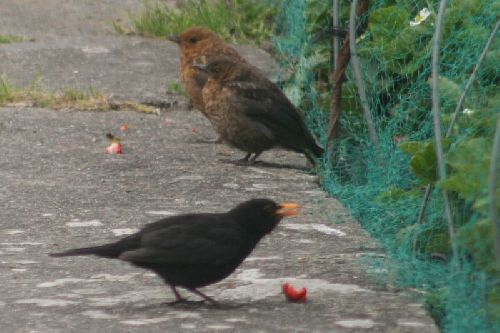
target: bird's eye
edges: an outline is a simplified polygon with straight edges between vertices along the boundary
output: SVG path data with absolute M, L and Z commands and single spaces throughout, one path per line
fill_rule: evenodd
M 191 37 L 188 41 L 190 42 L 188 43 L 194 44 L 198 41 L 197 40 L 194 36 L 192 39 Z
M 268 204 L 264 206 L 264 210 L 267 212 L 272 213 L 274 213 L 275 209 L 275 207 L 273 205 L 269 204 Z

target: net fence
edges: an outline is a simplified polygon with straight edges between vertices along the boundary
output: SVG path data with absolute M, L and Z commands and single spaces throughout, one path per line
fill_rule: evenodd
M 373 0 L 366 15 L 358 19 L 357 49 L 370 112 L 373 118 L 379 142 L 377 148 L 370 139 L 352 68 L 348 66 L 342 86 L 341 111 L 338 134 L 319 172 L 325 190 L 342 201 L 366 229 L 381 242 L 391 260 L 383 263 L 385 269 L 398 285 L 411 288 L 424 302 L 444 332 L 500 332 L 500 267 L 494 253 L 494 236 L 488 191 L 493 139 L 500 108 L 499 79 L 500 41 L 495 37 L 458 112 L 457 121 L 451 124 L 458 102 L 499 18 L 500 2 L 493 0 L 450 0 L 445 13 L 443 37 L 440 52 L 439 90 L 443 133 L 450 127 L 449 136 L 443 140 L 448 176 L 443 181 L 438 178 L 434 139 L 431 92 L 431 53 L 439 2 L 434 0 Z M 283 88 L 294 104 L 302 110 L 312 131 L 326 146 L 332 94 L 333 46 L 331 31 L 333 10 L 331 1 L 317 0 L 282 0 L 273 41 L 281 63 Z M 453 217 L 454 237 L 450 237 L 442 190 L 447 190 Z M 351 1 L 340 0 L 340 23 L 347 28 Z M 429 187 L 430 196 L 421 215 L 424 194 Z M 494 209 L 500 208 L 500 198 L 498 189 Z M 451 243 L 456 246 L 457 252 L 453 253 Z

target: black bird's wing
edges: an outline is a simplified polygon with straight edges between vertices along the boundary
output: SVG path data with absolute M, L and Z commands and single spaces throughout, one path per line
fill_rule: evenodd
M 120 259 L 132 262 L 138 265 L 198 265 L 202 264 L 217 265 L 228 263 L 240 256 L 243 241 L 242 234 L 236 226 L 223 215 L 215 214 L 204 214 L 202 219 L 200 215 L 192 215 L 189 222 L 175 223 L 158 228 L 152 226 L 144 231 L 142 235 L 139 248 L 123 252 Z
M 255 122 L 268 128 L 273 134 L 278 142 L 284 147 L 299 152 L 308 153 L 308 151 L 315 157 L 320 157 L 323 153 L 323 149 L 319 147 L 307 128 L 302 116 L 294 106 L 277 86 L 265 78 L 258 78 L 254 80 L 227 81 L 224 85 L 232 91 L 230 103 L 239 111 Z
M 152 262 L 158 259 L 154 257 L 160 255 L 164 262 L 185 262 L 199 260 L 207 260 L 211 256 L 225 260 L 233 253 L 230 249 L 236 246 L 240 236 L 232 224 L 226 220 L 225 214 L 186 214 L 165 218 L 146 225 L 138 232 L 112 243 L 96 246 L 72 249 L 58 253 L 52 253 L 51 256 L 58 257 L 88 255 L 94 255 L 109 258 L 117 258 L 132 261 L 132 256 L 138 257 L 140 253 L 144 258 L 136 260 L 138 261 L 147 259 Z M 147 258 L 146 249 L 151 256 Z M 227 253 L 219 253 L 229 249 Z

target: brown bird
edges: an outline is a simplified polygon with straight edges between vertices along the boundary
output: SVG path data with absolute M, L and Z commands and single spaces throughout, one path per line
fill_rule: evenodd
M 280 147 L 304 154 L 314 165 L 323 154 L 323 149 L 318 145 L 306 126 L 302 116 L 281 90 L 264 75 L 260 70 L 253 66 L 225 56 L 212 56 L 192 65 L 207 73 L 209 79 L 202 90 L 206 114 L 224 141 L 248 154 L 239 162 L 246 163 L 254 163 L 257 157 L 264 151 L 276 147 Z
M 186 302 L 175 287 L 183 287 L 211 302 L 217 304 L 217 302 L 196 289 L 219 281 L 230 275 L 251 252 L 262 238 L 273 230 L 283 217 L 298 215 L 300 206 L 294 203 L 286 203 L 278 204 L 268 199 L 253 199 L 242 203 L 225 213 L 188 214 L 169 217 L 147 225 L 140 231 L 115 242 L 98 246 L 73 249 L 50 255 L 54 257 L 93 255 L 106 258 L 124 260 L 136 266 L 154 271 L 170 286 L 177 299 L 170 304 Z
M 242 63 L 246 63 L 246 60 L 232 47 L 226 44 L 223 39 L 214 32 L 204 27 L 193 27 L 186 30 L 179 35 L 168 38 L 179 45 L 181 53 L 181 58 L 180 79 L 195 108 L 199 110 L 206 116 L 202 94 L 202 90 L 206 82 L 208 77 L 206 73 L 193 66 L 195 59 L 204 56 L 222 55 L 236 60 Z

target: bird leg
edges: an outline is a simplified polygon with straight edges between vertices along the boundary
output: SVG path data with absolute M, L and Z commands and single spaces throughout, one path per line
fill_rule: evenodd
M 249 162 L 251 163 L 249 164 L 253 164 L 256 163 L 256 159 L 261 155 L 261 152 L 258 152 L 257 154 L 256 152 L 254 156 L 250 158 Z
M 171 306 L 179 304 L 189 302 L 184 298 L 183 298 L 177 290 L 175 286 L 171 285 L 169 285 L 174 294 L 176 298 L 176 300 L 171 302 L 167 302 L 167 304 Z
M 248 153 L 245 157 L 239 160 L 236 160 L 234 163 L 238 165 L 252 165 L 257 163 L 256 159 L 260 156 L 261 152 L 257 153 L 254 153 L 256 154 L 252 156 L 252 153 Z
M 198 290 L 194 288 L 188 290 L 196 294 L 201 297 L 205 300 L 213 304 L 220 307 L 222 305 L 214 299 L 206 295 Z
M 252 153 L 249 153 L 245 155 L 245 157 L 240 160 L 238 160 L 239 162 L 246 163 L 248 162 L 250 157 L 251 157 Z
M 185 305 L 194 304 L 199 304 L 205 302 L 205 300 L 198 301 L 194 301 L 188 300 L 182 297 L 174 285 L 169 285 L 173 292 L 177 300 L 170 302 L 165 303 L 170 306 L 176 306 L 182 304 L 187 304 Z M 189 289 L 187 290 L 191 290 L 192 291 L 193 290 Z M 216 303 L 214 300 L 212 301 Z
M 222 144 L 223 142 L 223 140 L 221 136 L 220 136 L 215 139 L 202 139 L 196 140 L 196 142 L 210 144 Z

